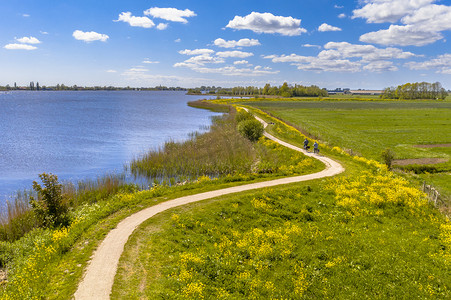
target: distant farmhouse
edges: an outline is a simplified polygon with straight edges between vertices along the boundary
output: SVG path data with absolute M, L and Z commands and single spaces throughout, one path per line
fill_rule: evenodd
M 381 90 L 364 90 L 360 89 L 356 90 L 352 90 L 348 88 L 337 88 L 333 90 L 327 90 L 328 94 L 331 95 L 337 94 L 356 95 L 380 95 L 385 91 Z
M 364 90 L 358 89 L 360 90 L 349 90 L 349 94 L 356 95 L 380 95 L 385 91 L 381 90 Z

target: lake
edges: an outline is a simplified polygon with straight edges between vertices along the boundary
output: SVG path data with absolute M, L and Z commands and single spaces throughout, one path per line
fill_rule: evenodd
M 186 95 L 184 92 L 160 91 L 13 91 L 5 93 L 0 91 L 0 205 L 16 191 L 31 188 L 32 180 L 38 180 L 38 174 L 45 172 L 58 175 L 59 179 L 75 181 L 80 179 L 95 178 L 106 173 L 121 172 L 127 162 L 150 149 L 156 149 L 170 139 L 178 141 L 186 139 L 191 132 L 204 130 L 211 122 L 211 117 L 218 114 L 205 110 L 188 107 L 187 102 L 206 97 Z

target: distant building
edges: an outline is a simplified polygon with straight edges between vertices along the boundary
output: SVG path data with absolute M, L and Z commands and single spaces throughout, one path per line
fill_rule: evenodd
M 349 90 L 349 94 L 356 95 L 380 95 L 385 91 L 381 90 L 364 90 L 358 89 L 360 90 Z
M 350 89 L 348 88 L 337 88 L 333 90 L 327 90 L 328 94 L 332 95 L 335 94 L 348 94 Z

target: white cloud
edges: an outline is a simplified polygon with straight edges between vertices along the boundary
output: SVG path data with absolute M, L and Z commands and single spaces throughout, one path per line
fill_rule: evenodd
M 443 54 L 445 55 L 441 55 L 436 58 L 427 61 L 421 62 L 409 62 L 404 65 L 408 67 L 413 70 L 436 70 L 437 73 L 450 74 L 451 76 L 451 54 Z
M 276 16 L 270 13 L 261 13 L 253 12 L 245 17 L 235 16 L 233 20 L 229 21 L 228 25 L 225 27 L 240 30 L 248 29 L 253 31 L 257 33 L 276 33 L 287 36 L 296 36 L 301 34 L 307 32 L 307 30 L 300 27 L 301 23 L 301 20 L 290 17 Z
M 163 30 L 167 29 L 168 25 L 167 23 L 159 23 L 156 28 L 159 30 Z
M 352 44 L 345 42 L 330 42 L 324 45 L 324 49 L 334 49 L 338 52 L 340 57 L 344 58 L 359 57 L 366 61 L 386 60 L 393 59 L 405 59 L 416 56 L 410 52 L 405 52 L 398 48 L 387 48 L 383 49 L 377 48 L 371 45 L 358 45 Z
M 180 54 L 187 55 L 196 55 L 211 54 L 215 52 L 214 50 L 208 49 L 196 49 L 192 50 L 187 49 L 179 51 Z
M 320 49 L 322 47 L 318 45 L 307 44 L 303 44 L 302 47 L 312 48 L 316 48 Z
M 318 28 L 318 31 L 322 32 L 331 31 L 342 31 L 342 29 L 338 27 L 333 26 L 325 23 L 321 24 Z
M 197 15 L 192 11 L 188 9 L 183 10 L 179 10 L 175 8 L 162 8 L 154 7 L 148 9 L 143 13 L 146 15 L 150 15 L 155 18 L 160 18 L 168 21 L 186 23 L 188 22 L 185 18 L 189 17 L 193 17 Z
M 17 41 L 21 43 L 28 44 L 38 44 L 42 42 L 37 39 L 37 38 L 31 36 L 29 37 L 16 38 Z
M 40 31 L 40 33 L 44 35 L 48 35 L 49 33 L 44 31 Z
M 393 65 L 393 62 L 389 61 L 375 61 L 363 66 L 363 69 L 371 72 L 375 72 L 377 73 L 391 71 L 397 71 L 398 69 L 397 67 Z
M 246 60 L 238 60 L 240 61 L 235 61 L 233 64 L 235 65 L 246 64 L 250 63 Z
M 352 18 L 362 18 L 366 19 L 368 23 L 381 23 L 388 22 L 393 23 L 397 21 L 406 15 L 411 13 L 418 9 L 435 1 L 436 0 L 372 0 L 368 1 L 364 1 L 368 4 L 359 9 L 354 10 Z
M 193 70 L 200 73 L 213 74 L 219 74 L 227 76 L 260 76 L 279 73 L 279 71 L 272 71 L 269 69 L 263 69 L 257 67 L 257 69 L 253 68 L 238 68 L 234 66 L 227 66 L 219 68 L 212 68 L 193 66 L 188 66 Z M 181 67 L 181 65 L 178 66 Z M 185 67 L 187 66 L 182 66 Z
M 405 24 L 410 25 L 414 25 L 416 29 L 421 31 L 436 32 L 448 30 L 451 30 L 451 6 L 437 5 L 430 5 L 421 8 L 410 15 L 405 16 L 401 21 Z
M 146 17 L 138 17 L 132 16 L 131 12 L 122 12 L 119 16 L 118 20 L 115 20 L 115 22 L 123 21 L 123 22 L 127 23 L 131 26 L 136 27 L 150 28 L 156 25 L 153 21 Z
M 217 56 L 226 58 L 229 57 L 242 58 L 246 58 L 254 55 L 253 53 L 240 51 L 224 51 L 222 52 L 217 52 L 216 54 Z
M 407 59 L 416 55 L 410 52 L 405 52 L 397 48 L 387 48 L 383 49 L 377 48 L 371 45 L 357 45 L 344 42 L 330 42 L 324 45 L 325 50 L 321 51 L 317 56 L 303 56 L 295 54 L 287 55 L 270 55 L 263 58 L 270 59 L 275 63 L 290 63 L 299 69 L 308 71 L 325 72 L 353 72 L 368 71 L 373 72 L 394 71 L 398 69 L 393 65 L 392 59 Z
M 344 13 L 342 13 L 338 15 L 338 19 L 339 18 L 341 19 L 346 18 L 346 14 Z
M 148 64 L 157 64 L 160 62 L 158 61 L 151 61 L 147 59 L 146 59 L 141 63 Z
M 259 41 L 256 39 L 248 39 L 248 38 L 237 40 L 239 41 L 233 40 L 231 40 L 227 41 L 221 38 L 219 38 L 214 41 L 214 45 L 224 48 L 246 47 L 261 45 Z
M 295 64 L 298 69 L 306 71 L 323 72 L 356 72 L 360 71 L 361 64 L 358 62 L 352 62 L 348 60 L 329 60 L 317 58 L 313 57 L 308 63 L 303 63 Z
M 110 70 L 105 71 L 108 73 L 117 73 L 117 71 L 115 70 L 110 69 Z
M 364 42 L 381 44 L 385 45 L 418 46 L 422 46 L 433 43 L 443 38 L 442 31 L 451 30 L 451 6 L 431 4 L 437 0 L 372 0 L 361 9 L 355 10 L 353 18 L 359 17 L 366 18 L 368 23 L 376 23 L 389 22 L 393 23 L 400 21 L 404 25 L 392 25 L 387 29 L 367 33 L 361 36 L 360 40 Z
M 178 39 L 174 40 L 174 42 L 179 43 L 181 42 L 181 39 L 180 38 L 176 38 Z
M 33 50 L 37 49 L 37 47 L 25 44 L 20 44 L 15 43 L 11 44 L 8 44 L 4 46 L 5 49 L 12 50 Z
M 385 45 L 393 45 L 408 46 L 412 45 L 417 46 L 423 46 L 434 42 L 443 38 L 443 36 L 438 32 L 418 31 L 414 26 L 410 25 L 403 26 L 395 25 L 390 25 L 389 29 L 372 32 L 364 34 L 360 36 L 359 40 L 363 42 L 370 43 Z
M 344 8 L 344 6 L 334 5 L 334 8 L 339 9 Z
M 22 14 L 22 16 L 26 18 L 27 18 L 31 16 L 28 14 L 24 14 L 26 13 Z
M 212 56 L 208 53 L 204 54 L 198 55 L 197 56 L 193 56 L 183 62 L 174 64 L 174 67 L 185 67 L 194 68 L 205 65 L 206 64 L 214 64 L 223 63 L 225 62 L 223 58 L 215 57 Z
M 106 41 L 109 37 L 109 36 L 105 34 L 101 34 L 93 31 L 89 32 L 84 32 L 80 30 L 75 30 L 73 33 L 73 37 L 78 40 L 81 40 L 87 42 L 99 41 L 106 42 Z

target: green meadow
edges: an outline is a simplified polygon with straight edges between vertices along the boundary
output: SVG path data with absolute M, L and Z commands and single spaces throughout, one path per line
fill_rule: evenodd
M 429 165 L 435 174 L 423 174 L 427 172 L 420 172 L 417 177 L 435 185 L 441 189 L 444 193 L 451 194 L 451 160 L 451 147 L 437 147 L 425 148 L 415 147 L 419 145 L 426 145 L 447 144 L 451 143 L 451 101 L 380 101 L 346 100 L 332 101 L 328 100 L 318 101 L 251 101 L 245 103 L 263 110 L 288 122 L 301 130 L 312 138 L 321 140 L 332 146 L 339 146 L 354 154 L 381 161 L 381 152 L 389 147 L 395 154 L 395 159 L 442 158 L 445 162 Z M 420 159 L 417 164 L 423 164 Z M 430 169 L 425 169 L 431 173 Z

